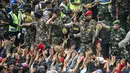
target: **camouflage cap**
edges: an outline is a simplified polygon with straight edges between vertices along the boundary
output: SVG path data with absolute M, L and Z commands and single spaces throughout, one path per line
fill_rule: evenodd
M 116 20 L 112 23 L 115 25 L 116 24 L 120 24 L 120 20 Z

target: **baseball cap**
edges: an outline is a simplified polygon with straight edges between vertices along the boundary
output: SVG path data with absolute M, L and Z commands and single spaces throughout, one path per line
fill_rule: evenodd
M 37 45 L 39 49 L 44 50 L 45 49 L 45 45 L 42 43 Z
M 34 13 L 35 17 L 39 18 L 43 17 L 42 16 L 41 12 L 38 11 Z
M 99 63 L 104 64 L 105 62 L 104 58 L 102 57 L 98 57 L 95 59 L 99 60 Z

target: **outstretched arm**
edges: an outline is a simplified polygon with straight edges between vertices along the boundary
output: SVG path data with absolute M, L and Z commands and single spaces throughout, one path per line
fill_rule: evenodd
M 119 47 L 123 47 L 127 45 L 126 44 L 130 41 L 130 31 L 129 31 L 126 36 L 118 45 Z

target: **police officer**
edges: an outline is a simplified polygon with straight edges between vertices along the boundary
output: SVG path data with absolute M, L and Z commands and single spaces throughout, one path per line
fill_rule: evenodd
M 35 11 L 38 11 L 42 13 L 44 9 L 46 6 L 45 2 L 38 0 L 37 1 L 37 5 L 35 7 Z
M 64 1 L 60 4 L 60 8 L 64 7 L 63 8 L 63 11 L 61 11 L 65 14 L 66 14 L 69 8 L 67 4 L 69 3 L 67 1 L 69 0 L 62 0 Z
M 82 4 L 81 0 L 70 0 L 69 5 L 71 10 L 75 11 L 75 9 L 79 9 L 79 11 L 82 11 Z
M 10 12 L 9 13 L 9 28 L 8 32 L 9 30 L 9 35 L 10 37 L 15 36 L 16 38 L 15 42 L 14 43 L 17 47 L 19 44 L 19 40 L 17 36 L 18 36 L 18 34 L 20 31 L 21 30 L 19 26 L 22 24 L 22 15 L 21 10 L 20 12 L 17 4 L 13 4 L 12 7 L 13 10 Z

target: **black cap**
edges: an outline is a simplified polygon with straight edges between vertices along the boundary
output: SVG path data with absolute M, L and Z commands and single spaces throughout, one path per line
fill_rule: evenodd
M 18 8 L 18 5 L 16 4 L 12 4 L 12 9 L 14 9 Z
M 48 8 L 47 11 L 53 12 L 55 10 L 52 8 Z
M 55 8 L 53 12 L 55 13 L 60 12 L 60 9 L 56 8 L 56 10 Z
M 67 14 L 71 14 L 73 12 L 70 8 L 67 12 Z
M 31 8 L 27 7 L 25 7 L 25 12 L 27 12 L 31 13 Z
M 42 13 L 38 11 L 34 13 L 36 18 L 41 18 L 42 17 Z

